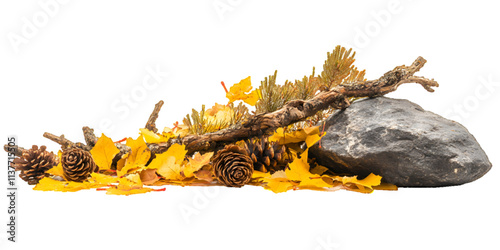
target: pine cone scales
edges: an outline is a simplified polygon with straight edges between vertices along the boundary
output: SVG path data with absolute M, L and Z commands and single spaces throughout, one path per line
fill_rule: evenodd
M 247 152 L 253 161 L 255 171 L 267 172 L 269 171 L 274 172 L 279 170 L 283 170 L 287 164 L 287 161 L 284 156 L 285 152 L 284 144 L 280 146 L 277 142 L 269 142 L 267 138 L 259 138 L 261 139 L 249 140 L 245 141 L 245 148 Z
M 248 156 L 246 150 L 235 145 L 227 145 L 223 150 L 218 151 L 213 160 L 214 174 L 219 181 L 223 184 L 227 186 L 234 187 L 240 187 L 250 182 L 253 172 L 253 163 L 252 159 Z
M 51 152 L 46 152 L 46 146 L 41 146 L 39 149 L 37 145 L 33 145 L 32 148 L 23 152 L 21 157 L 14 159 L 13 166 L 16 171 L 21 171 L 20 175 L 19 173 L 20 178 L 27 182 L 31 185 L 37 184 L 39 180 L 46 176 L 45 172 L 50 169 L 57 164 L 57 160 L 55 155 Z
M 98 171 L 98 168 L 93 159 L 90 153 L 82 149 L 78 148 L 72 148 L 63 152 L 61 159 L 62 166 L 63 170 L 63 175 L 66 180 L 71 181 L 81 182 L 85 180 L 89 177 L 92 172 Z

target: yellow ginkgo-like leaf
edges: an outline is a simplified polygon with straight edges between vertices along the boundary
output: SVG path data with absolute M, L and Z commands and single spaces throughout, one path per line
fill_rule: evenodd
M 110 169 L 113 159 L 120 151 L 115 145 L 111 139 L 103 134 L 98 140 L 96 144 L 90 152 L 95 163 L 96 163 L 100 170 L 105 170 Z
M 139 136 L 136 140 L 131 139 L 133 138 L 128 138 L 126 144 L 128 146 L 132 149 L 131 150 L 126 159 L 125 165 L 121 169 L 117 171 L 118 176 L 122 176 L 128 173 L 132 170 L 141 170 L 145 168 L 145 166 L 150 159 L 151 153 L 148 147 L 143 138 L 143 136 Z
M 145 128 L 141 128 L 140 130 L 140 134 L 143 136 L 144 140 L 148 143 L 156 143 L 167 142 L 170 138 L 175 137 L 175 135 L 166 133 L 158 134 Z
M 210 162 L 210 158 L 213 156 L 214 152 L 209 152 L 202 155 L 200 153 L 196 152 L 191 160 L 190 158 L 189 161 L 185 166 L 183 169 L 183 173 L 186 178 L 188 178 L 194 176 L 194 174 L 193 173 L 199 170 Z
M 232 86 L 231 86 L 229 91 L 226 93 L 226 97 L 228 98 L 230 103 L 231 103 L 237 100 L 242 100 L 246 103 L 252 106 L 254 106 L 258 100 L 259 98 L 258 90 L 251 91 L 252 89 L 250 76 L 237 83 Z M 251 93 L 246 93 L 249 92 Z

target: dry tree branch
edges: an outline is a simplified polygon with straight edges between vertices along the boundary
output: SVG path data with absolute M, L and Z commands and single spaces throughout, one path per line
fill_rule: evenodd
M 303 120 L 315 114 L 319 111 L 332 107 L 339 108 L 347 108 L 350 104 L 347 98 L 352 97 L 371 97 L 380 96 L 396 90 L 403 83 L 415 82 L 423 86 L 427 91 L 431 92 L 435 91 L 430 87 L 435 87 L 439 86 L 437 82 L 432 79 L 413 76 L 416 72 L 420 70 L 426 62 L 425 58 L 419 57 L 409 66 L 399 66 L 388 72 L 378 79 L 364 82 L 356 82 L 338 85 L 327 91 L 321 92 L 314 97 L 308 100 L 294 100 L 287 103 L 280 109 L 273 112 L 260 114 L 251 117 L 242 124 L 215 132 L 201 135 L 189 135 L 181 139 L 190 153 L 197 151 L 209 151 L 228 143 L 271 133 L 280 127 L 284 127 Z M 168 148 L 166 144 L 164 148 Z

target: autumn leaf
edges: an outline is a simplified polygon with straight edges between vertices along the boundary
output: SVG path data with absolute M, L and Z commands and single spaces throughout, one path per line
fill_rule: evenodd
M 143 184 L 146 185 L 150 185 L 154 183 L 160 179 L 156 173 L 156 169 L 145 169 L 138 174 L 140 174 L 140 178 Z
M 162 164 L 157 170 L 158 173 L 166 179 L 173 180 L 181 180 L 185 178 L 181 175 L 181 165 L 177 164 L 174 156 L 169 156 Z
M 228 98 L 230 103 L 231 103 L 237 100 L 242 100 L 246 103 L 254 107 L 259 98 L 258 91 L 257 89 L 253 91 L 251 91 L 252 89 L 250 76 L 237 83 L 232 86 L 231 86 L 229 91 L 226 93 L 226 97 Z M 251 93 L 246 93 L 249 92 Z
M 282 145 L 291 143 L 306 142 L 307 146 L 310 147 L 316 143 L 321 138 L 320 135 L 319 126 L 315 126 L 313 127 L 309 127 L 302 129 L 290 132 L 285 132 L 283 128 L 278 128 L 275 133 L 269 137 L 269 141 L 275 141 Z
M 210 182 L 212 182 L 214 179 L 212 168 L 210 165 L 205 165 L 199 170 L 193 173 L 196 179 L 203 181 Z
M 103 134 L 102 135 L 98 140 L 96 144 L 92 149 L 90 152 L 91 153 L 95 163 L 96 163 L 100 170 L 105 170 L 110 169 L 113 159 L 120 151 L 114 144 L 112 140 Z
M 138 194 L 147 193 L 153 191 L 157 191 L 151 188 L 142 188 L 125 190 L 117 188 L 118 187 L 110 187 L 112 188 L 108 188 L 106 194 L 109 195 L 126 195 L 126 196 L 134 194 Z
M 148 147 L 143 138 L 143 136 L 139 136 L 136 140 L 131 139 L 133 138 L 128 138 L 126 144 L 128 146 L 132 149 L 131 150 L 126 159 L 125 164 L 117 173 L 119 177 L 123 176 L 132 170 L 142 170 L 150 159 L 151 153 Z
M 33 189 L 34 190 L 45 191 L 54 191 L 69 192 L 73 192 L 78 191 L 84 189 L 89 189 L 93 187 L 90 183 L 86 182 L 61 181 L 55 180 L 49 177 L 43 177 L 39 182 Z
M 173 134 L 164 133 L 162 134 L 158 134 L 145 128 L 141 128 L 140 130 L 140 134 L 143 136 L 144 140 L 148 143 L 157 143 L 166 142 L 171 138 L 176 136 Z
M 118 177 L 112 176 L 107 175 L 94 172 L 93 174 L 92 172 L 89 182 L 93 182 L 95 184 L 93 185 L 94 187 L 101 186 L 105 186 L 110 185 L 116 183 L 118 183 L 119 179 Z
M 294 184 L 290 182 L 285 172 L 281 170 L 277 171 L 271 175 L 263 178 L 266 183 L 265 189 L 271 190 L 275 193 L 279 193 L 288 191 L 289 189 L 293 188 Z
M 209 124 L 226 124 L 230 123 L 234 114 L 234 111 L 227 105 L 221 105 L 216 103 L 213 107 L 207 110 L 206 110 L 205 114 L 206 122 Z
M 209 152 L 202 155 L 200 153 L 196 152 L 193 157 L 193 159 L 189 158 L 189 162 L 187 163 L 183 169 L 183 173 L 186 178 L 188 178 L 194 176 L 194 174 L 193 173 L 199 170 L 205 165 L 209 164 L 210 162 L 210 158 L 213 156 L 214 152 Z
M 344 185 L 351 184 L 355 185 L 358 188 L 353 191 L 358 191 L 362 192 L 369 193 L 373 192 L 374 186 L 377 186 L 381 184 L 381 181 L 382 177 L 378 175 L 372 173 L 365 178 L 361 180 L 357 180 L 357 176 L 350 177 L 346 176 L 342 177 L 335 177 L 336 181 L 341 181 Z

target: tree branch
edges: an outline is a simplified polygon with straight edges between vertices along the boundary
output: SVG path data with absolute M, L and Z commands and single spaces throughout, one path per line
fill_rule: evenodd
M 435 91 L 430 87 L 435 87 L 439 86 L 437 82 L 432 79 L 427 79 L 423 77 L 412 76 L 423 67 L 426 62 L 425 58 L 419 57 L 409 66 L 399 66 L 388 72 L 378 79 L 364 82 L 345 83 L 334 87 L 328 91 L 322 92 L 308 100 L 294 100 L 287 103 L 280 109 L 270 113 L 265 113 L 252 116 L 247 121 L 242 124 L 215 132 L 201 135 L 189 135 L 182 138 L 182 144 L 185 144 L 189 154 L 198 151 L 210 151 L 225 144 L 265 134 L 270 134 L 278 128 L 287 126 L 305 119 L 316 114 L 317 112 L 331 107 L 338 108 L 347 108 L 350 104 L 347 98 L 354 97 L 370 97 L 381 96 L 396 90 L 403 83 L 415 82 L 423 86 L 427 91 L 431 92 Z M 160 143 L 159 145 L 168 149 L 168 145 Z

